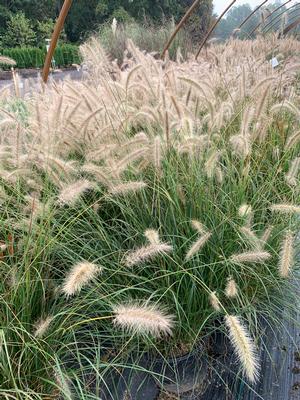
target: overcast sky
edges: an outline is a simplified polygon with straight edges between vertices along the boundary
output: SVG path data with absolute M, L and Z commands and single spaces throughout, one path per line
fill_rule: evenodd
M 232 0 L 214 0 L 214 11 L 218 14 L 219 14 L 225 9 L 227 5 L 229 5 Z M 234 4 L 236 5 L 247 4 L 247 3 L 253 8 L 257 6 L 262 3 L 263 0 L 236 0 L 238 1 Z M 269 2 L 272 3 L 272 1 Z

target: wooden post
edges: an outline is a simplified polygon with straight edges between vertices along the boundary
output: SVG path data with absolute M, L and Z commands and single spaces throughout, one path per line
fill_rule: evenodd
M 50 69 L 51 63 L 54 53 L 60 34 L 62 30 L 73 0 L 64 0 L 64 3 L 56 23 L 55 26 L 52 36 L 50 46 L 48 51 L 47 54 L 44 66 L 42 76 L 44 83 L 47 83 L 48 78 Z

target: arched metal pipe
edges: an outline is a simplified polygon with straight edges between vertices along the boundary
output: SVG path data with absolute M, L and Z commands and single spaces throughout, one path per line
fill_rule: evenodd
M 283 30 L 282 35 L 278 36 L 280 37 L 285 35 L 300 24 L 300 18 L 297 18 L 296 20 L 289 25 Z
M 42 74 L 42 77 L 45 84 L 48 80 L 51 63 L 57 43 L 65 22 L 65 20 L 71 7 L 72 3 L 73 0 L 64 0 L 64 3 L 57 20 L 54 29 L 51 40 L 50 46 L 48 51 L 46 57 Z
M 270 0 L 264 0 L 263 2 L 250 13 L 239 26 L 237 29 L 241 29 L 250 18 L 265 4 Z
M 291 2 L 293 0 L 290 0 L 286 1 L 286 2 L 282 4 L 271 12 L 267 17 L 266 19 L 269 19 L 272 15 L 283 7 L 287 4 Z M 258 28 L 259 30 L 259 28 L 263 23 L 264 22 L 260 22 L 249 34 L 251 36 L 255 33 Z
M 279 15 L 272 21 L 271 25 L 269 24 L 267 25 L 270 25 L 268 29 L 263 31 L 264 34 L 266 34 L 271 31 L 271 29 L 275 27 L 278 23 L 280 23 L 282 15 L 283 15 L 288 12 L 289 12 L 288 16 L 290 17 L 295 13 L 299 11 L 300 3 L 297 3 L 295 4 L 283 12 Z M 290 10 L 295 7 L 296 8 L 291 11 Z
M 274 26 L 275 25 L 279 22 L 282 16 L 283 15 L 287 12 L 291 10 L 293 8 L 300 5 L 299 3 L 296 3 L 289 7 L 285 10 L 280 13 L 272 20 L 267 24 L 264 27 L 263 33 L 268 33 Z M 267 30 L 265 29 L 268 28 Z
M 195 57 L 197 61 L 197 59 L 202 49 L 206 43 L 212 33 L 218 24 L 226 13 L 227 13 L 237 0 L 233 0 L 226 8 L 221 14 L 215 22 L 208 31 L 205 36 L 203 40 L 200 45 L 199 49 Z

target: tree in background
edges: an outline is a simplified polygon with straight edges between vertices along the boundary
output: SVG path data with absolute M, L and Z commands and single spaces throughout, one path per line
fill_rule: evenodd
M 248 4 L 243 4 L 245 5 L 236 6 L 230 9 L 228 13 L 224 19 L 222 19 L 215 32 L 215 36 L 219 37 L 222 39 L 227 39 L 238 27 L 247 17 L 251 13 L 252 9 Z M 242 28 L 240 32 L 237 32 L 239 38 L 247 38 L 249 34 L 255 27 L 259 23 L 260 19 L 261 12 L 260 10 L 252 16 L 249 20 Z
M 135 22 L 158 24 L 174 17 L 176 22 L 181 18 L 193 1 L 194 0 L 79 0 L 75 0 L 65 23 L 65 29 L 68 40 L 72 42 L 77 42 L 85 39 L 87 35 L 93 31 L 97 30 L 99 25 L 111 21 L 115 17 L 120 22 L 137 21 Z M 48 32 L 51 25 L 49 21 L 56 18 L 64 0 L 0 0 L 0 34 L 4 34 L 8 30 L 12 31 L 11 22 L 12 16 L 23 12 L 23 17 L 16 17 L 22 19 L 22 29 L 24 29 L 24 37 L 28 39 L 27 46 L 33 42 L 30 36 L 26 36 L 30 31 L 27 27 L 34 30 L 38 37 L 38 43 L 43 36 L 42 32 Z M 202 0 L 197 11 L 192 17 L 187 26 L 191 33 L 196 37 L 200 37 L 208 28 L 211 22 L 213 9 L 212 0 Z M 25 17 L 31 21 L 30 23 L 24 19 Z M 24 43 L 19 37 L 18 41 Z M 5 39 L 5 43 L 10 44 Z M 21 32 L 17 32 L 19 36 Z
M 277 1 L 272 4 L 263 7 L 255 13 L 243 27 L 241 31 L 234 34 L 240 38 L 249 38 L 249 34 L 257 27 L 251 38 L 253 38 L 258 34 L 266 34 L 272 32 L 279 32 L 284 29 L 284 27 L 291 23 L 300 17 L 300 3 L 295 3 L 289 4 L 289 7 L 285 6 L 282 7 L 273 13 L 273 12 L 284 3 L 281 1 Z M 215 32 L 215 36 L 224 40 L 229 38 L 234 32 L 234 31 L 252 11 L 251 7 L 247 4 L 244 5 L 233 7 L 223 19 L 218 26 Z M 294 32 L 300 32 L 300 25 L 294 29 Z
M 134 20 L 143 23 L 159 23 L 163 20 L 167 20 L 173 17 L 176 21 L 180 19 L 193 2 L 193 0 L 90 0 L 87 6 L 86 0 L 77 0 L 73 5 L 66 22 L 66 32 L 70 40 L 77 41 L 83 39 L 86 33 L 96 29 L 99 25 L 116 18 L 120 22 L 125 22 Z M 193 35 L 201 36 L 208 28 L 211 22 L 213 9 L 212 0 L 202 0 L 197 13 L 190 20 L 188 27 Z
M 56 15 L 58 0 L 0 0 L 0 7 L 2 7 L 11 13 L 23 12 L 27 18 L 29 18 L 34 21 L 38 20 L 40 21 L 44 19 L 51 18 L 53 19 Z
M 19 47 L 26 46 L 34 44 L 36 37 L 34 30 L 32 28 L 31 21 L 26 17 L 24 13 L 20 12 L 16 14 L 10 14 L 10 20 L 8 21 L 6 30 L 4 34 L 2 34 L 1 39 L 2 45 L 9 47 Z
M 209 28 L 213 21 L 213 0 L 206 0 L 201 2 L 197 9 L 197 12 L 193 14 L 187 24 L 186 30 L 190 33 L 192 38 L 198 40 L 198 42 L 202 38 Z M 192 4 L 194 0 L 181 0 L 182 5 L 182 9 L 181 14 L 182 12 L 182 16 Z
M 54 29 L 54 24 L 55 26 L 54 20 L 50 19 L 49 19 L 41 21 L 37 21 L 36 28 L 36 44 L 40 47 L 45 45 L 45 39 L 47 39 L 51 38 L 52 33 Z

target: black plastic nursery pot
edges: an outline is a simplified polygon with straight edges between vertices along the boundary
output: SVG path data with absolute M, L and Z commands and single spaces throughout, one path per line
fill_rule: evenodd
M 192 352 L 179 357 L 174 357 L 166 359 L 160 358 L 155 361 L 149 366 L 149 370 L 152 371 L 152 375 L 161 391 L 165 391 L 172 394 L 179 396 L 187 394 L 189 399 L 196 399 L 200 394 L 205 392 L 209 381 L 208 377 L 209 373 L 209 365 L 207 359 L 207 349 L 205 345 L 200 345 L 194 350 Z
M 191 352 L 179 357 L 164 358 L 147 355 L 138 363 L 133 367 L 126 367 L 119 371 L 115 371 L 108 375 L 105 381 L 105 387 L 102 391 L 100 398 L 104 400 L 119 400 L 123 399 L 138 400 L 154 400 L 158 398 L 160 392 L 166 392 L 175 398 L 182 398 L 188 400 L 198 399 L 200 395 L 204 393 L 209 383 L 209 365 L 207 359 L 207 346 L 201 345 Z
M 226 353 L 231 352 L 228 340 L 219 328 L 221 324 L 216 322 L 214 331 L 205 337 L 202 342 L 197 344 L 191 352 L 178 356 L 161 356 L 157 353 L 149 353 L 139 356 L 133 352 L 129 358 L 117 364 L 114 361 L 114 356 L 107 358 L 107 368 L 104 368 L 101 379 L 97 380 L 95 371 L 85 372 L 86 389 L 97 398 L 104 400 L 155 400 L 159 398 L 160 393 L 168 393 L 170 398 L 186 400 L 199 400 L 209 387 L 211 380 L 211 363 Z M 95 343 L 86 344 L 86 358 L 97 357 L 98 360 L 99 355 L 93 354 L 93 350 Z M 73 367 L 77 364 L 72 356 L 69 359 L 69 366 Z M 108 344 L 107 349 L 113 349 L 112 344 Z M 103 356 L 105 357 L 105 347 L 104 352 Z

